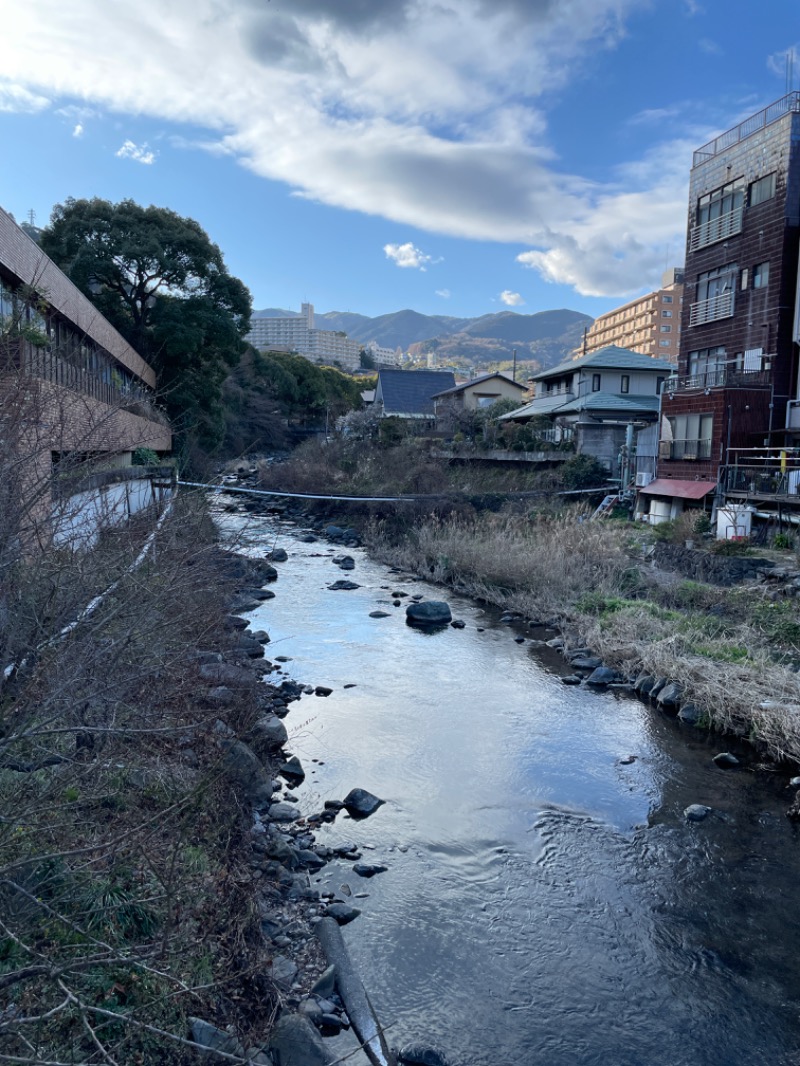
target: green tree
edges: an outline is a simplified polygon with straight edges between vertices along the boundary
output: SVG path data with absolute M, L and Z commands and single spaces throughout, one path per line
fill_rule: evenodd
M 50 224 L 41 234 L 41 247 L 156 370 L 159 388 L 180 438 L 208 450 L 220 442 L 224 428 L 220 388 L 229 368 L 236 364 L 244 348 L 243 338 L 249 328 L 251 297 L 243 283 L 228 272 L 221 252 L 197 222 L 165 208 L 141 206 L 128 199 L 117 204 L 98 198 L 78 200 L 71 198 L 53 208 Z

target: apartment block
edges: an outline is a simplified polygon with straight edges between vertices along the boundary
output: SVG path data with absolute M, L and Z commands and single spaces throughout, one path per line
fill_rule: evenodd
M 315 363 L 340 365 L 345 370 L 359 369 L 362 344 L 351 339 L 342 331 L 315 329 L 314 307 L 309 303 L 302 303 L 300 315 L 269 318 L 252 318 L 251 329 L 245 339 L 257 349 L 295 352 Z
M 673 267 L 662 276 L 662 287 L 598 317 L 586 333 L 582 345 L 575 352 L 576 358 L 612 346 L 634 351 L 662 360 L 677 363 L 680 343 L 683 284 L 683 271 Z

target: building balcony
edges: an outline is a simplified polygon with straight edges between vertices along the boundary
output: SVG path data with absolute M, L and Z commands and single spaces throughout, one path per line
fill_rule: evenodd
M 659 460 L 678 460 L 683 461 L 708 460 L 711 456 L 711 439 L 684 439 L 682 440 L 666 441 L 662 440 L 659 444 Z
M 725 214 L 696 226 L 690 231 L 689 246 L 691 251 L 697 251 L 718 241 L 737 235 L 742 232 L 743 208 L 740 206 Z
M 692 304 L 690 310 L 690 326 L 696 326 L 733 316 L 734 310 L 733 290 Z
M 720 483 L 726 495 L 741 498 L 759 498 L 788 497 L 797 502 L 800 495 L 800 450 L 795 448 L 767 451 L 755 449 L 731 449 L 731 461 L 720 470 Z
M 671 398 L 677 393 L 701 390 L 705 391 L 714 388 L 761 388 L 770 387 L 772 373 L 768 370 L 747 371 L 725 366 L 707 370 L 698 374 L 681 377 L 668 378 L 664 387 L 664 395 Z

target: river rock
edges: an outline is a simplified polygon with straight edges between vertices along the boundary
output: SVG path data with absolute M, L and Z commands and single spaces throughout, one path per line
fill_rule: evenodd
M 269 806 L 268 811 L 268 816 L 272 821 L 282 823 L 287 823 L 295 821 L 300 817 L 299 813 L 293 805 L 289 803 L 279 802 Z
M 334 1013 L 322 1013 L 316 1022 L 324 1036 L 334 1036 L 341 1032 L 343 1026 L 341 1017 Z
M 277 955 L 273 957 L 268 973 L 273 982 L 280 988 L 284 990 L 289 990 L 298 972 L 298 968 L 294 961 L 287 957 L 282 955 Z
M 732 768 L 740 765 L 740 761 L 736 756 L 729 752 L 723 752 L 713 756 L 713 761 L 718 767 L 725 768 Z
M 606 667 L 597 667 L 586 679 L 586 684 L 599 687 L 606 686 L 619 680 L 619 674 L 613 669 Z
M 652 699 L 656 700 L 659 694 L 669 683 L 668 679 L 664 677 L 659 677 L 651 687 L 649 694 Z
M 247 635 L 241 635 L 236 642 L 236 650 L 242 653 L 252 659 L 263 658 L 265 654 L 264 648 L 260 642 Z
M 334 919 L 340 925 L 348 924 L 362 913 L 359 909 L 340 902 L 336 902 L 329 905 L 325 908 L 325 915 Z
M 209 690 L 205 697 L 205 701 L 215 706 L 230 706 L 234 700 L 234 694 L 231 689 L 225 686 L 216 686 Z
M 268 714 L 259 719 L 252 728 L 248 738 L 254 751 L 258 755 L 271 753 L 283 747 L 288 742 L 288 732 L 282 721 L 275 714 Z
M 688 702 L 680 708 L 678 715 L 678 719 L 684 723 L 696 726 L 701 720 L 703 716 L 699 708 L 694 703 Z
M 694 822 L 698 822 L 704 820 L 711 812 L 712 808 L 699 804 L 692 804 L 683 810 L 684 815 L 687 821 Z
M 189 1023 L 191 1039 L 196 1043 L 207 1049 L 210 1054 L 201 1056 L 218 1062 L 217 1051 L 227 1055 L 245 1058 L 245 1050 L 236 1038 L 227 1032 L 202 1019 L 195 1017 L 189 1017 Z
M 355 788 L 349 792 L 344 799 L 343 804 L 348 813 L 354 818 L 364 818 L 374 813 L 384 802 L 383 800 L 363 789 L 359 788 Z
M 576 655 L 570 657 L 570 665 L 575 669 L 594 670 L 602 666 L 602 661 L 599 657 L 591 656 Z
M 567 685 L 581 685 L 581 678 L 576 675 L 566 675 L 561 677 L 561 683 Z
M 333 689 L 327 686 L 317 685 L 314 690 L 315 695 L 319 697 L 326 697 L 332 694 Z
M 449 624 L 452 620 L 450 605 L 443 601 L 430 600 L 421 602 L 417 601 L 408 604 L 406 608 L 406 620 L 407 624 L 421 627 L 443 625 Z
M 348 555 L 344 555 L 342 556 L 334 556 L 332 560 L 333 564 L 338 566 L 340 569 L 349 571 L 354 569 L 355 563 L 354 558 Z
M 455 619 L 450 622 L 452 628 L 461 630 L 466 627 L 466 623 L 462 620 L 458 619 Z
M 288 560 L 288 555 L 285 549 L 281 548 L 275 548 L 268 554 L 267 558 L 272 562 L 284 562 Z
M 289 758 L 278 767 L 278 772 L 289 781 L 291 785 L 299 785 L 305 778 L 305 772 L 299 759 L 296 755 Z
M 209 663 L 201 666 L 199 672 L 201 679 L 215 686 L 239 686 L 253 684 L 253 673 L 248 669 L 226 663 Z
M 663 709 L 669 711 L 676 711 L 679 706 L 682 694 L 682 686 L 678 683 L 674 682 L 670 682 L 662 687 L 657 693 L 655 698 L 658 705 Z
M 341 539 L 345 531 L 342 527 L 331 524 L 324 527 L 323 533 L 328 539 L 335 540 Z
M 311 990 L 312 994 L 322 998 L 329 998 L 334 993 L 336 986 L 336 971 L 334 966 L 330 964 L 312 986 Z
M 338 590 L 354 590 L 360 588 L 360 585 L 352 581 L 344 579 L 336 581 L 328 586 L 329 590 L 335 591 Z
M 636 679 L 634 683 L 635 691 L 644 698 L 649 696 L 653 687 L 656 683 L 656 678 L 651 674 L 641 674 Z
M 268 1048 L 275 1062 L 279 1062 L 281 1066 L 332 1066 L 334 1056 L 329 1052 L 322 1038 L 312 1024 L 300 1014 L 283 1014 L 275 1025 L 270 1036 Z
M 249 624 L 248 620 L 238 615 L 228 615 L 224 621 L 224 628 L 227 630 L 246 630 Z
M 433 1048 L 423 1045 L 415 1044 L 406 1046 L 397 1053 L 399 1062 L 406 1066 L 449 1066 L 448 1061 L 442 1053 Z
M 243 799 L 258 810 L 268 807 L 272 801 L 273 787 L 272 780 L 265 768 L 252 750 L 243 742 L 235 740 L 223 741 L 225 771 L 237 790 L 241 793 Z
M 353 866 L 353 871 L 359 876 L 363 878 L 370 878 L 376 875 L 387 871 L 387 867 L 379 864 L 357 863 Z

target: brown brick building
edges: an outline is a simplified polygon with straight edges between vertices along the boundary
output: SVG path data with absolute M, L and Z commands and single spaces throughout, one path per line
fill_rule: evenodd
M 683 499 L 699 498 L 687 482 L 706 481 L 709 494 L 728 468 L 791 442 L 793 399 L 797 386 L 797 353 L 794 329 L 800 229 L 800 94 L 795 91 L 721 135 L 694 153 L 690 182 L 683 311 L 678 372 L 667 384 L 663 398 L 657 481 L 645 489 L 646 494 L 673 500 L 673 516 L 681 510 Z
M 105 472 L 105 483 L 115 480 L 107 471 L 117 469 L 120 484 L 130 479 L 131 453 L 138 447 L 169 452 L 172 442 L 169 424 L 154 402 L 155 372 L 53 263 L 7 213 L 0 209 L 0 468 L 3 485 L 3 511 L 8 514 L 12 506 L 35 537 L 46 541 L 56 505 L 65 495 L 64 487 L 79 474 Z

